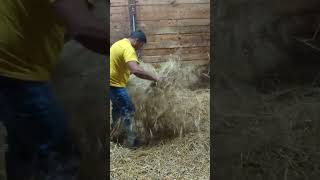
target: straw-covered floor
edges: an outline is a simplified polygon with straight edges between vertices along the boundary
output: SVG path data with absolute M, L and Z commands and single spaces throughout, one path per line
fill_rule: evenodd
M 197 134 L 189 134 L 184 137 L 171 140 L 157 145 L 146 147 L 136 150 L 130 150 L 114 144 L 111 144 L 111 179 L 189 179 L 209 179 L 209 175 L 210 171 L 209 166 L 209 133 L 207 132 Z
M 224 114 L 219 112 L 219 117 L 226 125 L 218 127 L 221 131 L 226 130 L 230 135 L 230 145 L 238 148 L 234 151 L 227 150 L 226 153 L 235 153 L 232 168 L 236 169 L 232 175 L 237 179 L 272 180 L 282 179 L 285 180 L 308 180 L 319 179 L 320 175 L 320 112 L 320 90 L 319 86 L 295 84 L 288 84 L 284 86 L 277 86 L 277 89 L 267 93 L 263 93 L 259 92 L 251 98 L 247 99 L 234 108 L 231 105 L 231 110 Z M 245 97 L 250 97 L 246 93 Z
M 156 86 L 152 86 L 150 82 L 133 77 L 130 81 L 128 88 L 136 107 L 135 126 L 136 131 L 146 144 L 137 150 L 132 150 L 122 147 L 118 144 L 111 143 L 111 179 L 118 179 L 209 179 L 209 162 L 210 140 L 209 136 L 210 132 L 209 113 L 209 89 L 204 89 L 194 88 L 195 84 L 200 81 L 201 69 L 195 66 L 189 65 L 183 65 L 176 61 L 172 60 L 163 64 L 158 69 L 146 64 L 141 64 L 143 68 L 157 74 L 164 79 Z
M 309 87 L 297 86 L 277 91 L 263 96 L 264 116 L 269 116 L 269 120 L 278 123 L 279 128 L 277 136 L 267 135 L 262 133 L 255 138 L 267 139 L 269 138 L 268 142 L 263 142 L 261 146 L 249 152 L 244 153 L 243 168 L 243 174 L 250 179 L 283 179 L 287 180 L 306 179 L 319 179 L 320 175 L 320 121 L 320 110 L 320 87 Z M 265 127 L 263 126 L 258 127 L 262 129 Z

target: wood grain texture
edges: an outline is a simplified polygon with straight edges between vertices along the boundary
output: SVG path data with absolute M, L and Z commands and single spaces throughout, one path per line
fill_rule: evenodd
M 158 5 L 168 5 L 175 6 L 181 4 L 209 4 L 210 2 L 210 0 L 136 0 L 136 5 L 139 6 L 148 6 L 153 5 L 151 6 Z M 126 6 L 128 5 L 128 1 L 126 0 L 111 0 L 110 8 L 111 7 Z
M 137 29 L 143 30 L 146 33 L 148 41 L 142 52 L 142 57 L 146 62 L 155 63 L 166 61 L 171 54 L 180 54 L 182 61 L 192 61 L 204 63 L 209 61 L 210 41 L 210 0 L 136 0 L 137 10 Z M 128 0 L 112 0 L 111 2 L 110 29 L 111 43 L 129 35 L 130 31 L 129 26 L 130 26 L 128 12 Z
M 167 41 L 179 41 L 183 43 L 186 42 L 191 42 L 189 41 L 198 42 L 209 41 L 210 39 L 210 34 L 208 33 L 192 33 L 190 34 L 157 34 L 149 35 L 148 38 L 148 42 L 152 42 Z
M 177 26 L 173 27 L 138 27 L 138 29 L 140 29 L 144 31 L 148 34 L 182 34 L 199 33 L 210 33 L 210 26 Z
M 210 50 L 209 46 L 205 46 L 207 47 L 187 47 L 183 48 L 179 47 L 180 48 L 164 48 L 150 49 L 146 49 L 142 50 L 142 54 L 145 56 L 158 56 L 174 54 L 208 54 Z
M 182 4 L 174 7 L 170 6 L 138 6 L 136 7 L 137 17 L 137 21 L 152 20 L 162 20 L 183 19 L 209 19 L 210 17 L 210 8 L 209 4 Z M 121 19 L 121 15 L 122 16 L 127 16 L 128 12 L 128 8 L 127 6 L 124 6 L 120 7 L 112 7 L 110 11 L 111 15 L 111 19 L 115 18 L 116 19 Z M 127 18 L 129 17 L 124 17 Z
M 210 24 L 210 19 L 208 18 L 203 18 L 201 19 L 179 19 L 161 20 L 141 20 L 137 22 L 137 25 L 141 27 L 159 27 L 164 26 L 168 27 L 175 26 L 209 26 Z
M 209 61 L 209 58 L 207 54 L 180 54 L 179 57 L 181 61 L 195 61 L 199 60 L 204 61 Z M 167 56 L 143 56 L 142 60 L 149 63 L 152 62 L 163 62 L 167 61 L 171 59 L 171 56 L 169 55 L 165 55 Z

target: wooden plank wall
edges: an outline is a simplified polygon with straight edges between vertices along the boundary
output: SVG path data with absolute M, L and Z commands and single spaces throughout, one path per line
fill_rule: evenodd
M 157 63 L 167 61 L 170 54 L 175 54 L 180 56 L 181 60 L 194 63 L 205 64 L 209 62 L 210 40 L 210 0 L 136 0 L 137 18 L 137 29 L 141 29 L 146 33 L 148 41 L 142 52 L 142 57 L 143 61 L 151 63 Z M 111 43 L 130 34 L 130 27 L 128 11 L 128 0 L 111 0 L 111 7 L 110 12 L 111 16 L 110 33 Z

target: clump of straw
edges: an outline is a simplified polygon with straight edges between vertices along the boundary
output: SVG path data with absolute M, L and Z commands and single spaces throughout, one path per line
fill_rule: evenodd
M 150 65 L 142 63 L 141 66 L 146 70 L 154 73 L 163 78 L 163 79 L 156 87 L 152 86 L 150 81 L 143 80 L 133 76 L 132 77 L 128 86 L 129 92 L 132 98 L 136 108 L 135 121 L 135 128 L 138 134 L 147 141 L 167 137 L 180 136 L 188 132 L 196 131 L 200 129 L 200 125 L 204 119 L 208 120 L 209 104 L 209 95 L 208 90 L 199 90 L 193 91 L 189 88 L 198 81 L 201 73 L 198 67 L 194 65 L 187 65 L 183 66 L 180 62 L 173 58 L 167 62 L 164 63 L 157 69 Z M 208 93 L 201 93 L 205 91 Z

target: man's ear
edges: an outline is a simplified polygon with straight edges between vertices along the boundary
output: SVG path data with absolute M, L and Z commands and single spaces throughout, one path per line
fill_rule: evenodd
M 134 47 L 135 46 L 137 45 L 137 39 L 133 39 L 132 43 Z

